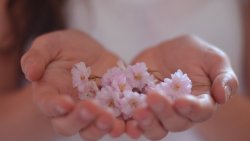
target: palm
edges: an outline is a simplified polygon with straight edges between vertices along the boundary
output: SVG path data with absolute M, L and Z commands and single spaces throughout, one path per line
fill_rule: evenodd
M 85 34 L 74 31 L 67 31 L 62 34 L 56 34 L 56 40 L 53 40 L 53 44 L 57 47 L 48 47 L 52 52 L 54 48 L 59 50 L 55 51 L 53 61 L 48 64 L 44 73 L 42 77 L 38 83 L 37 87 L 47 87 L 53 89 L 54 92 L 58 92 L 60 94 L 70 94 L 74 96 L 76 93 L 72 86 L 71 73 L 71 69 L 73 65 L 81 61 L 85 62 L 89 66 L 91 67 L 93 75 L 101 76 L 107 69 L 115 65 L 118 59 L 116 56 L 102 48 L 99 44 Z M 50 36 L 54 36 L 53 34 Z M 52 38 L 54 37 L 49 37 Z
M 154 75 L 160 79 L 171 76 L 169 75 L 180 69 L 189 76 L 192 81 L 192 95 L 188 95 L 179 97 L 173 101 L 170 99 L 158 94 L 152 94 L 148 95 L 147 102 L 148 106 L 144 109 L 139 109 L 134 113 L 134 118 L 138 123 L 139 128 L 130 123 L 134 122 L 130 120 L 127 124 L 129 130 L 127 132 L 130 136 L 135 136 L 141 133 L 140 129 L 142 129 L 143 134 L 150 139 L 159 139 L 165 136 L 168 131 L 182 131 L 188 129 L 194 123 L 204 121 L 211 117 L 214 112 L 216 107 L 215 102 L 221 104 L 226 102 L 228 96 L 232 93 L 234 93 L 237 88 L 237 80 L 226 55 L 221 51 L 196 37 L 188 36 L 184 36 L 168 41 L 144 51 L 136 57 L 132 63 L 141 62 L 145 62 Z M 150 120 L 152 122 L 147 126 L 142 122 Z
M 192 81 L 193 87 L 193 94 L 197 95 L 210 90 L 211 86 L 211 79 L 208 73 L 207 67 L 208 61 L 213 61 L 210 59 L 215 59 L 219 58 L 220 52 L 219 51 L 204 45 L 198 42 L 194 42 L 186 39 L 184 40 L 176 39 L 159 45 L 159 46 L 149 49 L 143 52 L 135 58 L 134 62 L 138 62 L 143 61 L 147 64 L 150 70 L 157 71 L 153 74 L 161 78 L 165 77 L 169 77 L 171 73 L 175 72 L 176 70 L 180 69 L 189 76 Z M 216 54 L 216 52 L 218 57 L 213 58 Z
M 72 82 L 71 69 L 73 65 L 82 61 L 91 68 L 93 75 L 101 76 L 108 68 L 112 67 L 116 64 L 118 57 L 104 49 L 101 45 L 84 33 L 72 30 L 67 30 L 50 33 L 42 36 L 35 40 L 31 48 L 22 58 L 22 68 L 27 78 L 32 81 L 34 97 L 35 102 L 44 114 L 51 118 L 51 122 L 56 131 L 63 135 L 70 136 L 78 132 L 82 138 L 86 138 L 90 140 L 97 140 L 112 130 L 112 135 L 117 136 L 121 134 L 123 130 L 123 122 L 116 119 L 108 112 L 91 101 L 74 101 L 71 99 L 77 100 L 77 90 L 73 88 Z M 105 129 L 100 129 L 100 123 L 105 125 Z M 88 136 L 94 134 L 90 132 L 95 132 L 95 136 Z

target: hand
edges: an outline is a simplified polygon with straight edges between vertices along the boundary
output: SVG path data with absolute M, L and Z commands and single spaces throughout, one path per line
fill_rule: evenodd
M 60 134 L 68 136 L 75 134 L 79 132 L 82 138 L 89 140 L 97 140 L 109 132 L 114 136 L 119 136 L 123 131 L 123 122 L 113 117 L 112 114 L 104 110 L 101 106 L 89 101 L 82 101 L 80 102 L 72 99 L 77 93 L 75 89 L 73 89 L 71 77 L 71 69 L 73 65 L 83 60 L 88 66 L 90 66 L 94 75 L 101 76 L 108 68 L 113 67 L 116 63 L 118 58 L 114 55 L 103 48 L 95 41 L 85 34 L 77 31 L 69 30 L 64 31 L 60 31 L 47 34 L 40 37 L 35 40 L 31 48 L 22 58 L 21 63 L 23 71 L 27 79 L 31 81 L 33 85 L 34 97 L 35 102 L 44 114 L 51 118 L 52 125 Z
M 137 137 L 142 133 L 150 139 L 159 139 L 165 136 L 168 131 L 181 131 L 190 127 L 193 123 L 205 121 L 212 116 L 216 108 L 216 103 L 221 104 L 225 103 L 231 96 L 231 95 L 235 93 L 238 86 L 238 82 L 227 57 L 222 51 L 196 37 L 190 36 L 182 36 L 182 37 L 163 43 L 155 47 L 147 49 L 135 58 L 134 63 L 144 61 L 150 69 L 159 71 L 156 75 L 161 78 L 171 76 L 169 75 L 179 69 L 188 74 L 188 75 L 192 81 L 193 86 L 192 91 L 192 95 L 188 95 L 177 99 L 174 101 L 160 95 L 154 94 L 150 94 L 147 99 L 148 104 L 148 108 L 142 109 L 138 109 L 134 116 L 135 122 L 138 122 L 138 127 L 133 124 L 127 124 L 127 133 L 132 136 Z M 127 123 L 133 122 L 131 121 Z

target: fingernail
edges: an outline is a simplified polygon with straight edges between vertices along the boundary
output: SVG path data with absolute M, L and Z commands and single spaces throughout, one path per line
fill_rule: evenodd
M 186 115 L 190 114 L 192 110 L 190 106 L 185 106 L 187 107 L 182 107 L 178 108 L 178 110 L 182 115 Z
M 81 118 L 83 118 L 85 120 L 92 120 L 94 117 L 94 115 L 90 113 L 90 112 L 83 108 L 83 109 L 80 110 L 80 114 Z
M 231 88 L 229 86 L 225 86 L 224 88 L 226 101 L 228 101 L 231 97 Z
M 98 120 L 96 124 L 97 128 L 101 130 L 105 130 L 104 131 L 109 129 L 110 127 L 110 125 L 102 121 Z

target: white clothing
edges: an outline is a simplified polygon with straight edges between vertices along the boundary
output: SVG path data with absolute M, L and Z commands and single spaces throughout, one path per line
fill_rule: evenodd
M 128 62 L 141 51 L 146 48 L 157 44 L 163 41 L 185 34 L 192 34 L 197 35 L 209 42 L 219 47 L 227 53 L 231 59 L 232 65 L 241 81 L 242 61 L 242 43 L 241 20 L 239 4 L 240 0 L 70 0 L 67 7 L 68 25 L 69 27 L 81 30 L 89 34 L 108 49 L 117 54 Z M 174 133 L 165 138 L 169 141 L 201 141 L 201 140 L 193 129 L 180 133 Z M 125 135 L 118 140 L 130 140 Z M 102 141 L 107 141 L 112 140 L 106 137 Z M 141 141 L 146 139 L 142 137 Z M 71 141 L 78 141 L 77 139 Z

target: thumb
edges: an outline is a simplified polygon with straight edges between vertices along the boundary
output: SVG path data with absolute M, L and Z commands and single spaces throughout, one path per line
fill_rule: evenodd
M 206 64 L 205 68 L 212 83 L 211 92 L 212 95 L 215 101 L 220 104 L 224 104 L 232 95 L 236 93 L 238 86 L 238 81 L 236 76 L 230 64 L 230 62 L 226 54 L 220 51 L 215 52 L 217 53 L 212 52 L 214 53 L 210 54 L 208 58 L 205 59 L 209 62 L 204 63 Z
M 233 71 L 226 71 L 228 72 L 223 72 L 216 75 L 213 81 L 212 87 L 211 91 L 213 96 L 217 103 L 222 104 L 223 104 L 229 100 L 232 95 L 236 93 L 238 86 L 238 81 Z
M 33 42 L 32 46 L 28 51 L 21 59 L 21 64 L 22 70 L 24 73 L 27 79 L 31 81 L 38 81 L 42 76 L 45 70 L 47 65 L 53 60 L 56 58 L 59 51 L 59 48 L 58 48 L 54 46 L 56 41 L 48 36 L 49 35 L 44 35 L 40 37 L 39 37 Z

